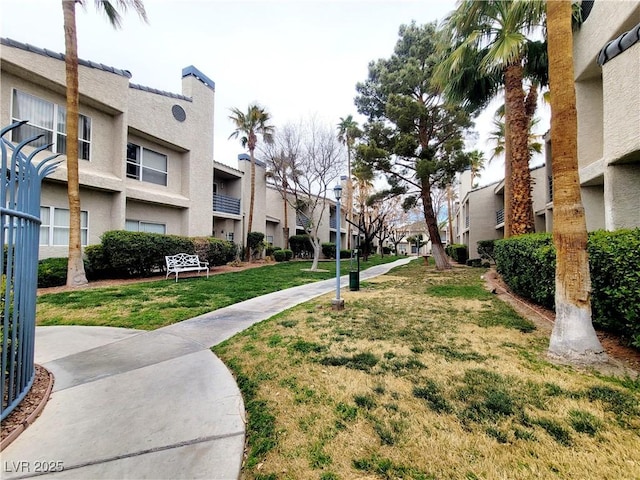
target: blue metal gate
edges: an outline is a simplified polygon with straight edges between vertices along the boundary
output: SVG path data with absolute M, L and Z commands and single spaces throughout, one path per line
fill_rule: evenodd
M 0 258 L 1 285 L 0 294 L 0 308 L 1 370 L 2 381 L 0 385 L 1 403 L 0 418 L 4 419 L 21 401 L 31 388 L 35 376 L 34 352 L 38 254 L 40 222 L 40 195 L 42 179 L 54 170 L 61 161 L 51 161 L 59 155 L 51 155 L 37 165 L 31 162 L 38 153 L 51 147 L 47 145 L 37 148 L 27 156 L 21 151 L 24 146 L 43 136 L 30 137 L 16 146 L 5 139 L 5 135 L 26 122 L 17 122 L 0 130 L 0 144 L 2 159 L 0 170 L 0 224 L 2 228 L 2 254 Z

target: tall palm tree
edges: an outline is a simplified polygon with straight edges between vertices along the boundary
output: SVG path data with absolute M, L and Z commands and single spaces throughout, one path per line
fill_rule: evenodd
M 605 362 L 606 356 L 592 325 L 590 299 L 591 284 L 587 252 L 587 232 L 583 205 L 581 200 L 577 156 L 577 120 L 573 60 L 572 13 L 571 1 L 547 1 L 547 19 L 551 112 L 552 169 L 554 190 L 553 221 L 553 238 L 556 249 L 555 301 L 556 309 L 556 318 L 550 341 L 549 350 L 550 355 L 566 360 L 583 363 Z
M 493 0 L 478 2 L 471 0 L 462 0 L 447 21 L 454 45 L 453 51 L 445 61 L 440 65 L 437 76 L 446 93 L 453 98 L 479 94 L 494 95 L 500 88 L 495 82 L 499 80 L 504 88 L 506 100 L 505 111 L 507 130 L 506 150 L 508 154 L 505 163 L 505 209 L 506 215 L 505 236 L 532 232 L 534 228 L 528 146 L 528 126 L 536 108 L 538 84 L 546 82 L 546 56 L 543 50 L 544 42 L 530 40 L 527 35 L 542 24 L 544 17 L 544 2 L 540 0 L 507 1 Z M 534 78 L 526 95 L 522 84 L 527 77 Z M 471 105 L 486 104 L 486 96 L 483 102 L 471 101 Z
M 338 139 L 347 147 L 347 173 L 346 196 L 345 202 L 347 207 L 346 218 L 347 216 L 347 249 L 351 250 L 351 226 L 353 207 L 353 191 L 351 167 L 351 154 L 356 138 L 361 136 L 361 132 L 356 121 L 354 120 L 352 115 L 348 115 L 345 119 L 341 117 L 338 126 Z
M 274 126 L 268 124 L 272 116 L 262 107 L 256 104 L 250 104 L 246 113 L 236 108 L 231 109 L 232 114 L 228 117 L 233 122 L 236 129 L 228 138 L 239 138 L 243 147 L 249 149 L 250 161 L 250 201 L 247 234 L 252 232 L 255 197 L 255 159 L 254 154 L 258 141 L 258 135 L 262 136 L 264 142 L 273 144 Z M 245 257 L 247 262 L 251 260 L 251 252 L 247 242 Z
M 493 145 L 489 161 L 491 161 L 505 153 L 505 136 L 506 138 L 504 116 L 500 116 L 497 111 L 492 121 L 493 128 L 488 139 Z M 542 149 L 543 145 L 540 141 L 540 136 L 532 131 L 541 119 L 537 118 L 532 118 L 530 122 L 528 143 L 530 156 L 531 156 L 535 153 L 542 153 Z
M 72 287 L 87 284 L 87 280 L 82 257 L 81 236 L 81 210 L 79 188 L 78 142 L 79 90 L 78 71 L 77 36 L 75 8 L 77 3 L 84 6 L 86 0 L 62 0 L 63 18 L 65 37 L 66 100 L 66 127 L 67 139 L 66 146 L 68 199 L 70 216 L 67 285 Z M 96 9 L 103 12 L 114 28 L 121 28 L 122 17 L 118 9 L 125 13 L 131 7 L 144 21 L 148 21 L 142 0 L 117 0 L 115 5 L 110 0 L 94 0 Z
M 475 188 L 478 184 L 475 184 L 475 180 L 480 177 L 480 171 L 484 168 L 485 160 L 483 152 L 478 150 L 474 150 L 471 152 L 469 152 L 470 165 L 471 173 L 471 188 Z

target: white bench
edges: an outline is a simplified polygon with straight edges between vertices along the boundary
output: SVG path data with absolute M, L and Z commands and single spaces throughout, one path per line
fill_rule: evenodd
M 175 274 L 175 281 L 177 282 L 179 273 L 183 272 L 196 271 L 198 272 L 205 271 L 208 279 L 209 275 L 209 271 L 208 262 L 204 262 L 200 261 L 198 256 L 184 253 L 181 253 L 169 256 L 165 256 L 167 272 L 166 278 L 173 273 Z

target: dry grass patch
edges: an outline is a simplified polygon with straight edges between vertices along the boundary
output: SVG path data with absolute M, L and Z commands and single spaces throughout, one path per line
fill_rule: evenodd
M 640 470 L 640 382 L 572 370 L 546 361 L 547 337 L 483 289 L 476 269 L 456 269 L 441 275 L 414 262 L 382 281 L 367 282 L 359 292 L 345 292 L 346 309 L 338 313 L 330 309 L 330 295 L 300 306 L 247 330 L 214 349 L 236 374 L 247 404 L 249 442 L 243 478 L 270 479 L 311 479 L 550 478 L 635 478 Z

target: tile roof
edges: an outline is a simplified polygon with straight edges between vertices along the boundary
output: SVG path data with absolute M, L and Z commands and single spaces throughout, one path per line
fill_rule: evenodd
M 624 33 L 615 39 L 607 43 L 600 52 L 597 59 L 597 63 L 601 66 L 605 63 L 626 50 L 636 43 L 640 42 L 640 23 L 630 30 Z

